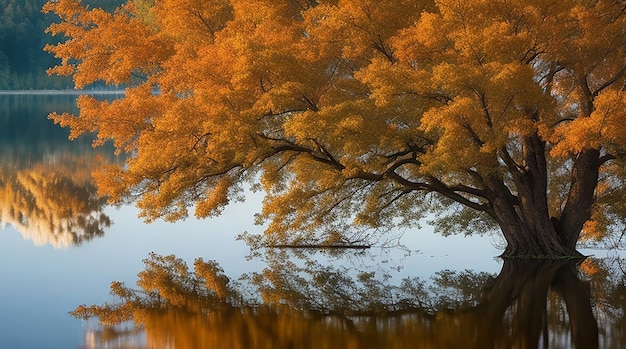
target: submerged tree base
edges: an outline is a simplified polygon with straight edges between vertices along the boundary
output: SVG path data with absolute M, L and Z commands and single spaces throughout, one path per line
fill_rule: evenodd
M 554 255 L 538 254 L 534 254 L 530 253 L 526 254 L 514 254 L 503 252 L 499 257 L 505 260 L 576 260 L 578 259 L 583 260 L 589 256 L 584 255 L 578 251 L 574 251 L 570 254 L 558 254 Z
M 531 225 L 521 224 L 513 228 L 509 226 L 508 229 L 501 229 L 507 244 L 501 255 L 502 258 L 523 259 L 562 260 L 567 259 L 578 259 L 586 257 L 576 249 L 576 243 L 578 238 L 568 241 L 565 237 L 573 235 L 560 232 L 551 224 L 540 229 L 533 229 Z M 579 231 L 574 235 L 579 236 Z

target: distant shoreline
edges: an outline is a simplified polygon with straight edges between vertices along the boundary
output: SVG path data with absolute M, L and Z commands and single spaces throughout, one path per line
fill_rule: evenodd
M 89 95 L 96 94 L 100 95 L 104 94 L 111 95 L 120 95 L 125 94 L 125 90 L 85 90 L 68 89 L 64 90 L 0 90 L 0 95 Z

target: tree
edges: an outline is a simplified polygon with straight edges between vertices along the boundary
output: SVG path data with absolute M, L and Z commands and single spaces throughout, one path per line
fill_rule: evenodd
M 507 242 L 504 257 L 547 257 L 580 256 L 575 247 L 581 237 L 599 237 L 623 228 L 625 138 L 626 5 L 618 1 L 457 1 L 294 0 L 290 1 L 192 0 L 130 1 L 113 12 L 82 6 L 78 0 L 61 0 L 48 3 L 43 10 L 57 13 L 62 21 L 47 28 L 52 35 L 64 35 L 66 40 L 46 48 L 62 61 L 49 73 L 72 76 L 78 88 L 97 81 L 127 85 L 125 98 L 109 102 L 81 96 L 79 115 L 53 114 L 51 119 L 72 129 L 72 136 L 97 131 L 100 144 L 112 138 L 119 152 L 126 155 L 125 165 L 103 167 L 98 174 L 100 191 L 115 202 L 136 200 L 144 218 L 184 219 L 193 203 L 197 217 L 218 215 L 229 202 L 241 199 L 245 182 L 267 191 L 259 221 L 268 222 L 267 235 L 271 241 L 317 239 L 322 235 L 365 227 L 384 228 L 412 225 L 434 212 L 444 232 L 475 232 L 498 226 Z

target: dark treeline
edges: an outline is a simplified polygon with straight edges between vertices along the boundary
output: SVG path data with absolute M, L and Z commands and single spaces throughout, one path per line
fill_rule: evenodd
M 0 0 L 0 89 L 48 89 L 71 88 L 73 84 L 69 78 L 47 76 L 46 69 L 57 64 L 57 60 L 50 54 L 42 50 L 45 44 L 62 40 L 45 33 L 45 29 L 52 23 L 58 21 L 58 17 L 52 14 L 41 14 L 41 9 L 47 0 Z M 91 0 L 87 2 L 93 6 L 111 8 L 123 2 L 122 0 Z

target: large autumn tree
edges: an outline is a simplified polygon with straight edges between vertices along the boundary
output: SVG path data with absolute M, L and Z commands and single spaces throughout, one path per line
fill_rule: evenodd
M 241 199 L 246 182 L 267 193 L 259 219 L 268 223 L 267 236 L 274 241 L 340 237 L 349 229 L 410 226 L 433 212 L 440 219 L 437 227 L 449 231 L 483 230 L 497 224 L 507 242 L 503 256 L 542 257 L 577 256 L 576 243 L 583 236 L 598 236 L 622 228 L 626 211 L 624 196 L 626 129 L 626 2 L 611 0 L 438 0 L 433 2 L 418 0 L 131 0 L 112 13 L 71 0 L 53 0 L 43 8 L 59 15 L 62 21 L 49 27 L 49 32 L 64 39 L 46 49 L 62 60 L 50 73 L 72 76 L 78 89 L 96 81 L 128 85 L 124 99 L 101 101 L 83 95 L 78 101 L 79 115 L 51 115 L 56 122 L 71 127 L 73 136 L 97 131 L 99 144 L 111 138 L 126 163 L 102 168 L 97 177 L 101 192 L 115 202 L 135 200 L 147 220 L 162 217 L 169 220 L 184 218 L 194 203 L 196 217 L 217 216 L 230 201 Z

